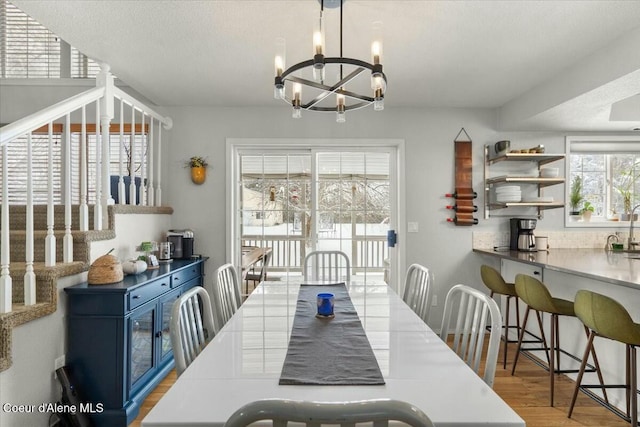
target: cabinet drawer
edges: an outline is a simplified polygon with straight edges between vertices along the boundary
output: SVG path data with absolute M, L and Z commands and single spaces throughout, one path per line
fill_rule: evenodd
M 128 294 L 128 309 L 131 310 L 155 298 L 170 289 L 170 282 L 168 277 L 166 277 L 153 282 L 138 288 L 132 291 Z
M 176 272 L 172 274 L 171 279 L 171 289 L 182 285 L 192 279 L 200 276 L 200 265 L 198 265 L 185 268 Z

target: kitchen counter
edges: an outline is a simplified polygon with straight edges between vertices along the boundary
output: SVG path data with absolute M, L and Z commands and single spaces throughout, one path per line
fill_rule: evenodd
M 552 249 L 548 252 L 495 251 L 490 249 L 472 249 L 477 253 L 530 264 L 542 267 L 546 269 L 562 272 L 636 289 L 640 289 L 640 254 L 636 253 L 632 254 L 623 252 L 606 251 L 602 249 Z

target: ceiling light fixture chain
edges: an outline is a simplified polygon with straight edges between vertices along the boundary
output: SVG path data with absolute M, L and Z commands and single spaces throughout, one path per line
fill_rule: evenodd
M 339 2 L 340 11 L 339 22 L 339 57 L 326 57 L 325 52 L 325 43 L 324 0 L 320 0 L 320 13 L 316 30 L 313 35 L 313 58 L 300 62 L 285 69 L 285 39 L 278 39 L 276 44 L 274 97 L 289 102 L 293 109 L 292 117 L 300 119 L 302 110 L 325 112 L 336 112 L 336 122 L 345 122 L 345 112 L 373 104 L 376 111 L 383 110 L 387 80 L 382 68 L 382 43 L 379 38 L 381 27 L 379 22 L 374 23 L 374 40 L 371 47 L 372 62 L 343 57 L 343 8 L 344 0 L 329 2 L 333 7 Z M 366 86 L 371 86 L 372 96 L 363 94 L 362 83 L 358 85 L 366 77 Z M 330 83 L 332 74 L 328 69 L 333 69 L 336 76 L 336 83 Z M 309 93 L 307 100 L 303 100 L 302 91 L 305 87 L 305 94 Z M 346 89 L 350 83 L 358 89 Z M 331 103 L 331 94 L 335 94 L 335 102 Z M 370 76 L 366 76 L 365 70 L 370 70 Z

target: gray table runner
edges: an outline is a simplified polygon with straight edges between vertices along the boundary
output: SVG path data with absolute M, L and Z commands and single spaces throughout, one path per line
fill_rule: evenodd
M 301 285 L 299 293 L 296 311 L 287 353 L 279 383 L 281 385 L 380 385 L 385 383 L 376 359 L 345 285 L 342 283 L 333 285 Z M 334 319 L 320 319 L 316 317 L 317 310 L 316 295 L 322 292 L 331 292 L 335 295 Z

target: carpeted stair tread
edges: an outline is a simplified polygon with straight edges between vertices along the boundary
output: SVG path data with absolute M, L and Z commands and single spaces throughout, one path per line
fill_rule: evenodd
M 24 259 L 26 234 L 25 228 L 26 206 L 10 205 L 10 221 L 12 225 L 10 237 L 11 260 L 9 270 L 12 280 L 12 312 L 0 314 L 0 372 L 9 368 L 12 362 L 11 358 L 12 328 L 55 312 L 57 308 L 57 299 L 58 295 L 57 280 L 61 277 L 79 274 L 89 269 L 91 242 L 116 238 L 114 227 L 115 214 L 173 214 L 173 208 L 164 206 L 158 207 L 119 205 L 108 206 L 108 218 L 104 218 L 105 224 L 109 224 L 109 230 L 91 230 L 82 232 L 78 230 L 78 206 L 72 208 L 72 234 L 74 245 L 74 262 L 68 263 L 57 262 L 54 267 L 45 267 L 44 262 L 44 240 L 47 234 L 46 227 L 46 205 L 34 205 L 34 272 L 36 276 L 36 305 L 24 306 L 24 275 L 26 271 L 25 261 L 15 262 L 19 259 Z M 54 223 L 57 251 L 56 255 L 58 260 L 62 257 L 62 244 L 65 232 L 64 227 L 64 206 L 56 206 Z M 93 206 L 89 206 L 90 224 L 93 224 Z M 20 253 L 20 257 L 13 256 Z

